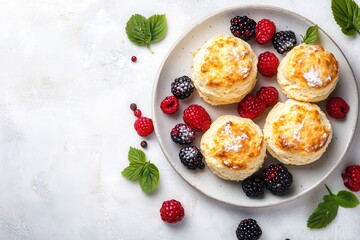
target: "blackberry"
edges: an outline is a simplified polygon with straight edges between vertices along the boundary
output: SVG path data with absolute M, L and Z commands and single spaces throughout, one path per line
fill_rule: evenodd
M 260 227 L 257 223 L 256 220 L 249 218 L 250 219 L 245 219 L 240 222 L 236 230 L 236 234 L 238 239 L 241 240 L 257 240 L 261 237 L 262 233 L 262 231 Z
M 262 175 L 262 176 L 264 180 L 266 189 L 267 189 L 271 192 L 276 195 L 282 195 L 288 191 L 293 181 L 293 176 L 283 164 L 278 164 L 276 165 L 272 164 L 267 168 L 263 170 Z
M 240 38 L 245 41 L 249 41 L 250 39 L 254 37 L 255 33 L 256 22 L 252 19 L 247 17 L 248 16 L 236 16 L 230 20 L 231 26 L 230 25 L 230 30 L 234 36 Z
M 203 156 L 199 149 L 195 146 L 188 146 L 180 149 L 179 156 L 180 159 L 183 165 L 187 167 L 188 169 L 192 169 L 193 170 L 197 168 L 201 168 L 201 169 L 205 166 L 203 162 Z
M 171 83 L 171 91 L 174 96 L 179 99 L 184 99 L 190 97 L 190 96 L 194 91 L 195 89 L 193 84 L 190 78 L 189 77 L 184 75 L 184 76 L 177 78 Z
M 248 197 L 259 197 L 263 196 L 265 187 L 263 178 L 260 176 L 255 175 L 247 178 L 242 182 L 242 188 L 245 193 Z
M 171 131 L 170 136 L 171 134 L 171 138 L 174 142 L 182 145 L 187 144 L 191 144 L 195 138 L 195 132 L 192 128 L 187 125 L 183 123 L 180 123 L 176 125 L 175 126 Z
M 293 31 L 289 30 L 290 31 L 282 31 L 275 33 L 275 34 L 272 39 L 272 43 L 274 47 L 277 51 L 278 53 L 283 54 L 289 51 L 297 44 L 296 39 L 295 33 Z

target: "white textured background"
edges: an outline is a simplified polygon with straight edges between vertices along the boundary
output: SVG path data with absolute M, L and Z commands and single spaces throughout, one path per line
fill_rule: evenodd
M 277 240 L 292 239 L 357 240 L 360 233 L 360 207 L 353 209 L 339 209 L 338 216 L 330 226 L 321 230 L 310 230 L 306 228 L 306 219 L 327 191 L 321 185 L 311 193 L 295 201 L 275 207 L 255 209 L 238 208 L 223 204 L 208 198 L 195 190 L 180 178 L 163 156 L 154 134 L 147 140 L 149 145 L 146 151 L 147 157 L 159 167 L 161 178 L 157 191 L 149 195 L 142 193 L 137 184 L 126 180 L 119 174 L 127 164 L 127 152 L 130 146 L 138 147 L 141 140 L 132 127 L 135 118 L 129 108 L 130 102 L 136 102 L 145 116 L 151 116 L 151 91 L 157 70 L 162 60 L 178 37 L 196 22 L 209 14 L 224 8 L 250 3 L 240 0 L 159 0 L 155 1 L 143 0 L 87 0 L 0 0 L 0 239 L 88 239 L 235 239 L 235 230 L 239 221 L 246 217 L 256 218 L 263 230 L 263 239 Z M 289 9 L 302 15 L 316 23 L 332 37 L 347 57 L 358 81 L 360 81 L 360 36 L 350 37 L 343 35 L 333 19 L 330 7 L 330 0 L 306 1 L 289 0 L 267 1 L 255 0 L 251 3 L 263 3 Z M 163 41 L 152 46 L 153 55 L 146 48 L 135 46 L 127 39 L 124 28 L 129 17 L 136 13 L 149 17 L 156 13 L 167 13 L 169 32 Z M 185 207 L 186 217 L 180 224 L 170 226 L 162 222 L 158 214 L 162 201 L 172 198 L 180 200 Z M 326 181 L 334 192 L 344 188 L 340 174 L 347 165 L 360 162 L 360 138 L 356 136 L 344 161 Z M 132 54 L 139 58 L 135 64 L 130 61 Z

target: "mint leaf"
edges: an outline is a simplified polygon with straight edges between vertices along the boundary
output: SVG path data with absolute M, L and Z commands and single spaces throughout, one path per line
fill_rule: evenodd
M 360 35 L 360 12 L 359 7 L 354 0 L 332 0 L 331 3 L 331 7 L 334 18 L 336 22 L 340 27 L 343 33 L 347 35 L 354 35 L 357 31 Z
M 303 38 L 302 43 L 308 44 L 312 44 L 313 43 L 317 40 L 318 36 L 318 25 L 314 25 L 314 26 L 309 27 L 306 32 L 305 36 Z
M 145 192 L 150 192 L 154 190 L 158 184 L 159 178 L 159 173 L 158 169 L 154 164 L 150 163 L 149 163 L 145 166 L 140 179 L 140 185 L 141 189 Z
M 144 166 L 143 165 L 135 164 L 130 164 L 129 166 L 124 169 L 121 173 L 124 177 L 131 181 L 135 181 L 140 179 L 143 171 Z
M 136 148 L 130 147 L 129 151 L 128 152 L 128 159 L 131 165 L 132 164 L 144 164 L 146 162 L 146 158 L 145 153 L 141 150 Z
M 341 207 L 348 208 L 353 208 L 360 204 L 359 199 L 352 193 L 348 191 L 344 190 L 340 191 L 339 191 L 337 195 L 334 195 L 336 201 Z
M 151 34 L 149 21 L 143 16 L 139 14 L 136 14 L 131 16 L 126 25 L 126 33 L 130 41 L 138 45 L 146 45 L 147 48 L 150 48 Z
M 159 15 L 161 14 L 155 14 L 148 19 L 150 26 L 151 38 L 151 42 L 157 42 L 161 40 L 166 36 L 167 32 L 167 22 L 165 14 Z
M 307 227 L 311 229 L 318 229 L 326 227 L 329 224 L 335 219 L 339 206 L 335 199 L 332 195 L 325 195 L 323 199 L 324 201 L 318 204 L 317 208 L 316 208 L 310 216 L 307 221 Z

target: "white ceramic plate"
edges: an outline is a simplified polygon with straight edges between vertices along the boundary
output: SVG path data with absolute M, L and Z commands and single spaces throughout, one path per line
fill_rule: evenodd
M 209 113 L 213 121 L 222 114 L 231 114 L 238 115 L 236 111 L 236 104 L 215 107 L 205 103 L 195 92 L 189 99 L 181 100 L 179 111 L 174 115 L 165 115 L 160 108 L 160 103 L 166 96 L 171 95 L 170 85 L 175 78 L 183 75 L 192 76 L 192 53 L 212 37 L 219 34 L 231 35 L 229 22 L 232 17 L 239 15 L 245 15 L 257 21 L 263 18 L 268 18 L 275 22 L 278 31 L 283 30 L 293 30 L 296 34 L 298 44 L 301 40 L 300 35 L 304 35 L 308 27 L 315 24 L 305 18 L 287 10 L 266 6 L 257 6 L 252 5 L 232 8 L 223 10 L 208 17 L 197 23 L 182 36 L 174 45 L 160 67 L 153 91 L 153 116 L 155 127 L 155 131 L 162 149 L 167 159 L 174 168 L 188 183 L 201 192 L 210 197 L 229 204 L 246 207 L 261 207 L 275 205 L 289 201 L 303 195 L 316 187 L 333 171 L 343 158 L 351 142 L 355 130 L 358 113 L 358 93 L 355 79 L 351 69 L 343 53 L 328 35 L 320 29 L 317 43 L 322 45 L 333 53 L 340 64 L 340 81 L 331 96 L 341 96 L 347 101 L 351 108 L 345 121 L 330 119 L 334 133 L 332 141 L 325 154 L 315 163 L 304 166 L 287 166 L 295 179 L 288 195 L 278 197 L 265 190 L 265 196 L 261 199 L 252 199 L 247 197 L 242 190 L 241 183 L 222 180 L 211 172 L 208 168 L 192 171 L 183 166 L 178 157 L 179 150 L 182 146 L 175 144 L 170 137 L 170 132 L 175 124 L 182 122 L 182 112 L 188 106 L 194 103 L 202 105 Z M 282 56 L 276 53 L 271 43 L 261 46 L 252 40 L 249 42 L 257 55 L 265 51 L 275 52 L 281 60 Z M 258 74 L 258 82 L 253 93 L 263 86 L 273 85 L 280 90 L 275 78 L 269 79 Z M 269 110 L 254 121 L 262 127 Z M 270 154 L 265 160 L 264 167 L 277 161 L 271 158 Z M 199 133 L 193 145 L 199 146 L 201 136 Z M 286 101 L 286 96 L 280 95 L 280 101 Z M 320 107 L 324 110 L 325 102 L 319 102 Z

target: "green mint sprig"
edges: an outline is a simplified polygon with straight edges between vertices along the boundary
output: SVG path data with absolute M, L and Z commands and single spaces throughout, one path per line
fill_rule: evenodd
M 314 25 L 314 26 L 309 27 L 307 30 L 305 35 L 302 40 L 302 43 L 308 44 L 312 44 L 312 43 L 316 42 L 316 41 L 318 37 L 318 25 Z
M 142 46 L 146 46 L 150 51 L 150 43 L 161 41 L 166 36 L 167 32 L 167 22 L 165 14 L 156 14 L 152 16 L 147 19 L 147 18 L 139 14 L 135 14 L 130 17 L 127 23 L 125 29 L 128 37 L 130 41 L 137 45 Z
M 360 204 L 359 199 L 352 193 L 348 191 L 344 190 L 339 191 L 336 195 L 333 194 L 326 184 L 325 186 L 330 194 L 323 196 L 323 202 L 320 202 L 316 208 L 313 212 L 309 217 L 307 221 L 307 227 L 311 229 L 318 229 L 323 228 L 330 224 L 335 218 L 339 207 L 348 208 L 353 208 Z
M 355 35 L 356 33 L 360 34 L 360 9 L 356 2 L 353 0 L 332 0 L 331 3 L 331 7 L 334 18 L 336 22 L 340 27 L 342 31 L 345 35 Z
M 146 157 L 145 153 L 141 150 L 136 148 L 130 147 L 128 154 L 129 166 L 124 169 L 121 173 L 124 177 L 131 181 L 139 181 L 140 186 L 143 192 L 147 193 L 153 191 L 157 186 L 159 181 L 159 177 L 160 177 L 158 168 L 154 164 L 149 161 L 146 161 Z

